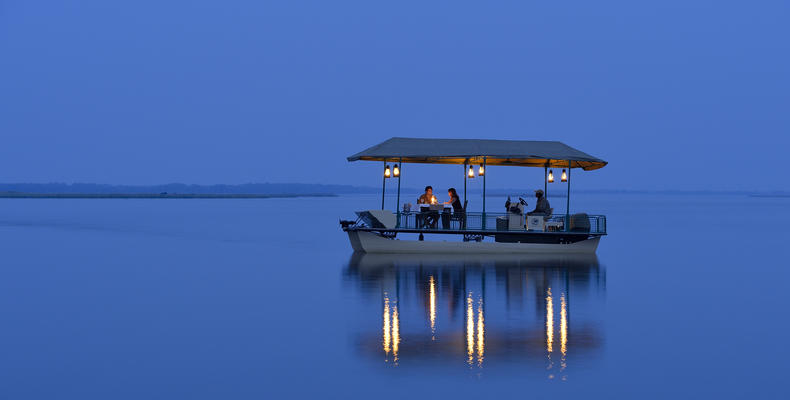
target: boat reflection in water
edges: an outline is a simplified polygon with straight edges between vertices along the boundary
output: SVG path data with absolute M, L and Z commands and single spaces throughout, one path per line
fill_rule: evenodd
M 511 256 L 395 255 L 354 253 L 345 272 L 347 282 L 360 288 L 363 304 L 380 304 L 380 312 L 371 313 L 358 332 L 357 347 L 362 354 L 387 365 L 405 368 L 412 366 L 460 366 L 476 370 L 518 366 L 536 367 L 535 371 L 544 371 L 549 379 L 567 379 L 569 361 L 586 364 L 596 360 L 602 346 L 601 311 L 605 293 L 605 272 L 594 255 L 572 256 Z

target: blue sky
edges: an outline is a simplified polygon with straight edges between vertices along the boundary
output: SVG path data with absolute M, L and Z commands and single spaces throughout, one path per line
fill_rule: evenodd
M 576 174 L 581 188 L 790 190 L 790 181 L 784 172 L 790 140 L 790 3 L 783 1 L 607 1 L 603 2 L 451 1 L 157 1 L 111 2 L 94 0 L 45 2 L 6 0 L 0 4 L 0 182 L 194 183 L 303 182 L 379 185 L 381 166 L 369 163 L 347 163 L 344 157 L 393 136 L 559 140 L 611 162 L 604 170 Z M 460 166 L 405 166 L 404 185 L 462 185 Z M 516 168 L 490 168 L 490 187 L 539 186 L 543 171 Z

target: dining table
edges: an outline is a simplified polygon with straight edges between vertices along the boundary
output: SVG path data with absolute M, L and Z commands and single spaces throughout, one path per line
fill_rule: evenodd
M 417 224 L 419 228 L 437 229 L 439 219 L 441 213 L 442 224 L 445 229 L 449 228 L 450 217 L 450 212 L 451 206 L 441 203 L 434 204 L 418 204 L 419 209 L 420 211 L 417 219 L 418 223 Z

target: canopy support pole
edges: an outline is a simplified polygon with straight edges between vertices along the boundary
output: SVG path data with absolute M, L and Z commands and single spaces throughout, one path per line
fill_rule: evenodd
M 383 180 L 382 187 L 382 192 L 381 209 L 383 210 L 385 209 L 384 205 L 385 197 L 386 175 L 384 173 L 384 171 L 382 171 Z M 386 170 L 386 160 L 384 160 L 383 164 L 385 167 Z
M 547 160 L 547 162 L 545 166 L 544 167 L 544 195 L 547 200 L 548 198 L 547 186 L 548 180 L 547 182 L 548 176 L 548 166 L 550 162 L 550 160 Z
M 484 155 L 483 160 L 483 164 L 482 164 L 484 172 L 483 175 L 483 188 L 482 209 L 482 229 L 485 230 L 486 228 L 486 179 L 487 173 L 486 162 L 486 158 Z
M 398 161 L 399 173 L 397 179 L 398 177 L 397 195 L 396 206 L 395 211 L 397 219 L 396 220 L 396 227 L 400 227 L 400 192 L 401 186 L 402 164 L 402 158 L 399 158 Z
M 571 162 L 572 161 L 568 160 L 568 179 L 567 186 L 566 209 L 566 219 L 565 230 L 570 232 L 570 213 L 569 209 L 570 203 L 570 198 L 571 176 Z
M 467 197 L 467 164 L 465 161 L 464 166 L 464 203 L 466 203 Z

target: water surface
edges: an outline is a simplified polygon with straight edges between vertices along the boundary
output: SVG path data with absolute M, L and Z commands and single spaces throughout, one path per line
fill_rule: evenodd
M 391 398 L 415 397 L 568 396 L 784 398 L 789 394 L 782 380 L 787 371 L 788 240 L 789 199 L 728 196 L 589 195 L 576 195 L 572 207 L 608 215 L 609 236 L 602 240 L 597 257 L 491 257 L 354 255 L 337 219 L 353 217 L 352 210 L 377 207 L 375 195 L 314 199 L 148 199 L 106 200 L 0 199 L 0 382 L 0 398 L 259 398 L 332 396 Z

